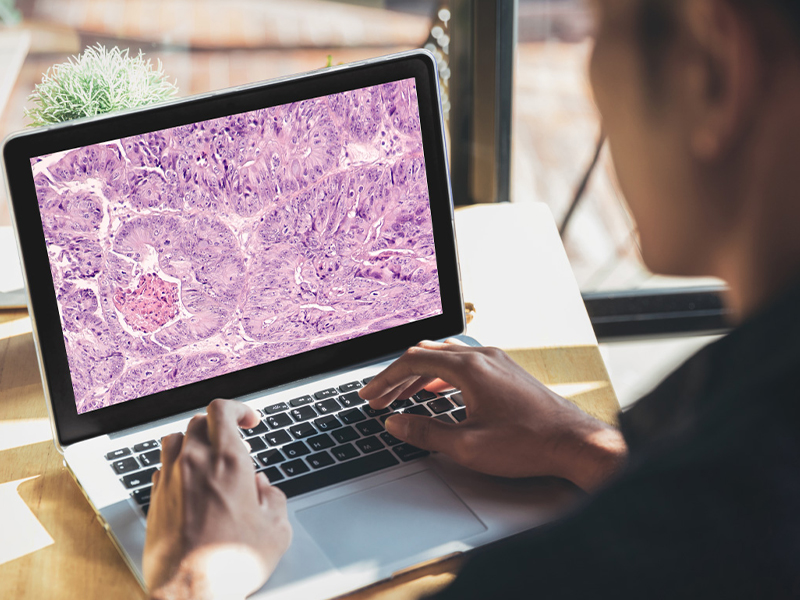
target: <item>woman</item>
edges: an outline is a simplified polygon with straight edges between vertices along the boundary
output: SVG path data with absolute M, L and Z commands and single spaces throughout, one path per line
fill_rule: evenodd
M 592 419 L 530 378 L 500 351 L 426 342 L 411 349 L 361 392 L 376 409 L 442 379 L 462 389 L 470 417 L 458 426 L 404 414 L 385 422 L 392 435 L 421 447 L 445 453 L 464 465 L 486 473 L 511 477 L 542 475 L 565 477 L 590 493 L 582 508 L 564 519 L 475 554 L 439 598 L 530 597 L 788 597 L 800 595 L 800 438 L 800 403 L 793 379 L 800 366 L 800 261 L 800 167 L 800 4 L 795 0 L 595 0 L 599 28 L 591 65 L 591 78 L 621 186 L 639 226 L 643 258 L 653 273 L 684 276 L 713 275 L 729 283 L 727 301 L 738 326 L 729 336 L 700 352 L 622 417 L 619 432 Z M 256 416 L 242 404 L 215 400 L 206 416 L 193 419 L 186 434 L 164 438 L 162 471 L 156 480 L 143 568 L 154 598 L 206 598 L 221 593 L 244 596 L 265 581 L 291 540 L 283 496 L 261 476 L 252 482 L 252 469 L 234 427 L 254 425 Z M 225 553 L 243 565 L 237 578 L 213 570 Z

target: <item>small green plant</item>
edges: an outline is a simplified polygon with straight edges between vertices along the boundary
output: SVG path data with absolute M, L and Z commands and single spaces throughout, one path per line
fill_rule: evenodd
M 16 9 L 14 0 L 0 0 L 0 22 L 10 25 L 15 25 L 21 21 L 21 13 Z
M 140 50 L 138 56 L 130 57 L 128 49 L 122 50 L 116 47 L 109 50 L 99 44 L 85 50 L 81 55 L 72 57 L 65 63 L 55 65 L 49 69 L 28 99 L 34 105 L 24 113 L 31 121 L 28 126 L 34 127 L 161 102 L 175 95 L 178 91 L 175 84 L 167 80 L 159 60 L 156 69 Z

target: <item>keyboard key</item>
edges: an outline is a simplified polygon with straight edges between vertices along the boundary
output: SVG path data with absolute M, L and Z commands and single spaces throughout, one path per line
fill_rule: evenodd
M 452 417 L 456 419 L 459 423 L 460 422 L 464 421 L 467 417 L 467 415 L 466 408 L 461 408 L 450 413 Z
M 334 388 L 331 388 L 314 393 L 314 397 L 318 400 L 322 400 L 328 398 L 338 395 L 338 391 Z
M 267 417 L 266 421 L 270 428 L 274 429 L 278 429 L 286 427 L 292 424 L 293 422 L 289 415 L 286 413 L 282 413 Z
M 149 504 L 145 504 L 140 507 L 145 515 L 146 517 L 149 511 Z
M 152 490 L 152 486 L 148 486 L 134 490 L 131 494 L 135 501 L 140 505 L 149 504 Z
M 423 405 L 418 405 L 407 409 L 403 412 L 410 414 L 424 416 L 431 416 L 431 412 Z
M 378 435 L 384 443 L 388 446 L 393 446 L 402 442 L 391 434 L 386 431 L 383 432 Z
M 366 406 L 361 409 L 367 417 L 375 417 L 383 415 L 388 414 L 393 411 L 389 408 L 379 409 L 374 409 L 369 406 Z
M 289 431 L 295 439 L 300 439 L 312 436 L 318 433 L 316 429 L 311 424 L 306 422 L 295 425 L 289 428 Z
M 370 376 L 372 377 L 368 377 L 362 380 L 363 384 L 366 385 L 374 379 L 374 376 Z
M 276 449 L 270 449 L 257 455 L 258 461 L 264 466 L 269 466 L 277 464 L 284 461 L 285 459 L 281 452 Z
M 342 427 L 342 425 L 336 417 L 332 415 L 328 415 L 318 419 L 313 422 L 320 431 L 330 431 Z
M 339 429 L 330 433 L 333 437 L 338 443 L 343 444 L 354 440 L 360 437 L 356 430 L 352 427 L 348 426 L 341 429 Z
M 266 445 L 264 441 L 261 437 L 253 437 L 245 440 L 245 442 L 249 445 L 251 453 L 260 451 L 266 449 Z
M 111 465 L 114 470 L 117 474 L 125 474 L 139 469 L 140 467 L 137 461 L 133 457 L 129 457 L 115 462 Z
M 306 442 L 313 451 L 318 451 L 329 448 L 335 445 L 334 440 L 327 434 L 322 434 L 308 439 Z
M 297 422 L 306 421 L 313 418 L 317 416 L 317 413 L 312 406 L 301 406 L 301 407 L 291 410 L 289 414 Z
M 413 406 L 413 403 L 411 399 L 398 399 L 391 403 L 390 408 L 393 410 L 397 410 Z
M 108 460 L 114 460 L 122 458 L 131 454 L 130 448 L 122 448 L 108 453 L 104 456 Z
M 155 466 L 161 463 L 160 458 L 161 451 L 158 449 L 139 455 L 139 459 L 143 467 Z
M 137 453 L 155 449 L 160 447 L 160 443 L 156 440 L 152 440 L 144 442 L 134 445 L 133 450 Z
M 302 441 L 298 441 L 287 445 L 282 448 L 283 452 L 288 459 L 296 458 L 310 453 L 309 449 Z
M 341 462 L 359 456 L 359 453 L 353 445 L 349 443 L 333 448 L 331 452 L 336 459 Z
M 362 436 L 368 436 L 373 435 L 379 433 L 384 430 L 384 427 L 379 420 L 372 419 L 367 421 L 356 424 L 356 429 L 360 432 Z
M 453 408 L 453 404 L 446 398 L 442 397 L 432 401 L 427 404 L 427 407 L 435 414 L 441 414 L 448 411 Z
M 277 467 L 272 466 L 262 471 L 267 477 L 270 483 L 274 484 L 274 483 L 284 479 L 284 475 L 279 471 Z
M 259 422 L 258 425 L 253 428 L 249 429 L 242 428 L 241 431 L 244 433 L 245 437 L 250 437 L 256 435 L 260 435 L 268 432 L 268 428 L 263 422 Z
M 355 390 L 359 389 L 364 386 L 362 386 L 361 382 L 356 381 L 344 384 L 338 387 L 339 392 L 344 393 L 351 392 Z
M 352 424 L 366 419 L 363 413 L 358 409 L 353 409 L 341 412 L 338 416 L 345 424 Z
M 375 436 L 371 436 L 366 438 L 357 440 L 355 443 L 362 452 L 366 454 L 380 450 L 385 447 L 381 441 Z
M 265 441 L 271 446 L 278 446 L 292 441 L 291 436 L 284 430 L 280 430 L 278 431 L 274 431 L 269 433 L 264 436 Z
M 394 446 L 393 450 L 403 462 L 407 462 L 415 459 L 424 457 L 429 455 L 429 452 L 423 450 L 406 443 Z
M 281 402 L 265 407 L 263 410 L 266 415 L 271 415 L 290 409 L 286 402 Z
M 290 498 L 362 476 L 399 464 L 398 460 L 388 451 L 374 453 L 348 462 L 340 464 L 293 479 L 278 483 L 277 486 Z
M 299 459 L 282 464 L 281 468 L 287 476 L 291 477 L 297 475 L 308 472 L 310 470 L 308 466 L 304 463 L 302 459 Z
M 317 469 L 331 465 L 335 463 L 334 459 L 330 455 L 328 452 L 323 451 L 313 455 L 309 456 L 306 460 L 312 468 Z
M 343 408 L 349 408 L 358 406 L 367 402 L 359 396 L 357 392 L 351 392 L 342 395 L 338 400 Z
M 336 400 L 331 398 L 331 399 L 316 403 L 315 407 L 318 413 L 321 415 L 329 414 L 333 412 L 338 411 L 341 407 Z
M 440 415 L 433 417 L 437 420 L 450 424 L 454 424 L 456 423 L 450 415 L 446 414 L 440 414 Z
M 437 394 L 424 389 L 419 392 L 412 397 L 418 403 L 427 402 L 425 401 L 431 400 L 437 397 Z
M 312 397 L 307 395 L 297 398 L 293 399 L 288 402 L 291 407 L 297 407 L 308 404 L 312 403 L 314 401 Z
M 146 470 L 124 476 L 121 480 L 126 488 L 132 488 L 151 483 L 152 474 L 157 470 L 154 467 Z
M 455 403 L 458 406 L 462 407 L 464 406 L 464 402 L 462 394 L 459 392 L 453 394 L 449 397 L 451 401 Z

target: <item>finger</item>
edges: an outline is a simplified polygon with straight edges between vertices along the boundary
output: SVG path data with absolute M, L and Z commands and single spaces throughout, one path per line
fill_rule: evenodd
M 389 417 L 385 423 L 386 430 L 393 436 L 414 446 L 427 450 L 452 454 L 457 437 L 463 431 L 458 425 L 448 424 L 429 417 L 402 414 Z
M 267 503 L 268 493 L 269 489 L 271 486 L 267 477 L 263 471 L 256 473 L 256 487 L 258 492 L 259 500 L 259 504 L 264 505 Z
M 184 446 L 188 438 L 194 438 L 203 443 L 208 444 L 209 442 L 208 427 L 208 420 L 206 415 L 196 415 L 188 422 L 184 440 Z
M 267 512 L 274 513 L 272 512 L 286 513 L 287 509 L 287 499 L 282 490 L 274 486 L 267 484 L 267 487 L 261 490 L 263 501 L 262 506 Z
M 160 479 L 161 472 L 160 470 L 156 470 L 153 474 L 151 479 L 153 488 L 153 492 L 154 494 L 158 486 L 158 483 Z
M 441 379 L 435 379 L 429 384 L 425 388 L 426 390 L 437 393 L 440 393 L 455 389 L 455 387 L 449 383 Z
M 374 406 L 378 404 L 385 406 L 398 397 L 396 393 L 403 390 L 397 388 L 404 384 L 408 385 L 413 379 L 421 377 L 432 378 L 442 378 L 459 388 L 463 387 L 462 382 L 468 369 L 464 369 L 464 361 L 468 354 L 460 352 L 445 351 L 417 346 L 411 348 L 402 356 L 373 379 L 362 391 L 362 397 L 376 400 L 370 404 Z
M 179 454 L 182 447 L 184 435 L 181 433 L 176 433 L 163 437 L 161 441 L 161 456 L 162 470 L 166 473 L 170 472 Z
M 436 380 L 434 378 L 418 378 L 409 384 L 399 393 L 398 398 L 403 399 L 408 398 L 424 389 L 427 389 L 429 384 Z
M 480 349 L 468 345 L 461 341 L 455 338 L 449 338 L 443 342 L 433 341 L 427 340 L 423 341 L 418 344 L 421 347 L 429 349 L 456 352 L 472 351 Z
M 214 449 L 218 451 L 223 448 L 230 447 L 241 439 L 237 427 L 251 428 L 256 426 L 259 421 L 258 414 L 248 406 L 238 401 L 216 399 L 207 407 L 208 423 L 208 433 L 209 439 Z

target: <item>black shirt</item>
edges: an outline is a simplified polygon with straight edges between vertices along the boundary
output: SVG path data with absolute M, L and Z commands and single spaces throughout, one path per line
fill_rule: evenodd
M 439 600 L 481 598 L 800 598 L 800 285 L 721 340 L 700 351 L 652 392 L 620 417 L 621 429 L 631 451 L 627 468 L 569 517 L 476 552 L 466 563 L 454 583 L 435 598 Z

